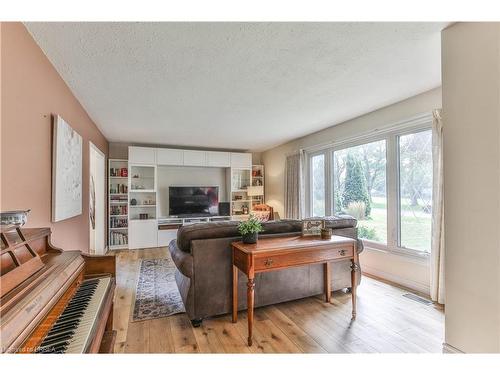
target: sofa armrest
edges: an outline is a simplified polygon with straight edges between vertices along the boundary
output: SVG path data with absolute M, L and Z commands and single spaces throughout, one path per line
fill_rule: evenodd
M 192 279 L 194 270 L 193 267 L 193 256 L 189 253 L 187 253 L 179 249 L 177 245 L 177 240 L 173 239 L 168 246 L 169 251 L 174 262 L 179 271 L 185 276 Z

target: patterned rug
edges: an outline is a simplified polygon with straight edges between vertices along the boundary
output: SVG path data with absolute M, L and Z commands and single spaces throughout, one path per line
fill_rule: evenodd
M 142 260 L 139 277 L 136 289 L 133 317 L 133 321 L 139 321 L 164 317 L 183 312 L 186 312 L 174 277 L 176 268 L 171 258 L 166 259 L 150 259 Z

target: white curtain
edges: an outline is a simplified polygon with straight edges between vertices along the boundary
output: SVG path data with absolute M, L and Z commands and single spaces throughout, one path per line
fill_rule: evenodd
M 301 219 L 304 215 L 305 206 L 304 179 L 305 154 L 302 149 L 296 154 L 290 155 L 286 157 L 285 174 L 285 218 L 296 219 Z
M 431 260 L 430 258 L 431 273 L 430 285 L 431 287 L 431 299 L 441 304 L 445 304 L 444 265 L 445 250 L 444 235 L 444 207 L 443 174 L 443 127 L 441 115 L 441 109 L 433 110 L 432 143 L 433 169 L 433 193 L 432 218 Z

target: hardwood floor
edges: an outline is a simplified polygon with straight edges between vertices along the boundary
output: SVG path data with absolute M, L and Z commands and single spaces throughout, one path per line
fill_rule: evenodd
M 246 344 L 247 329 L 245 312 L 240 312 L 238 323 L 231 324 L 231 314 L 204 320 L 201 327 L 193 328 L 186 314 L 180 314 L 169 317 L 139 322 L 131 322 L 132 306 L 141 259 L 164 258 L 168 250 L 164 248 L 117 252 L 117 287 L 114 311 L 114 327 L 117 331 L 115 352 L 122 353 L 351 353 L 411 353 L 432 352 L 441 353 L 444 339 L 444 314 L 438 307 L 425 305 L 402 296 L 407 291 L 371 278 L 364 276 L 358 290 L 358 312 L 356 321 L 351 321 L 350 293 L 335 292 L 330 303 L 324 302 L 323 295 L 256 309 L 254 320 L 254 345 L 249 348 Z

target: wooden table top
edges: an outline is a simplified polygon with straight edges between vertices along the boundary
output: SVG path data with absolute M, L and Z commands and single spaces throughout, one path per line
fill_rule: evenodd
M 308 236 L 304 237 L 300 236 L 263 238 L 258 240 L 256 244 L 246 244 L 241 241 L 233 242 L 232 246 L 243 252 L 252 254 L 253 253 L 257 253 L 283 249 L 296 249 L 316 247 L 327 247 L 333 245 L 351 244 L 356 243 L 356 240 L 351 238 L 333 235 L 330 239 L 323 239 L 319 236 Z

